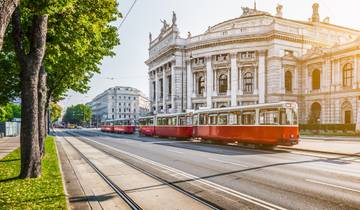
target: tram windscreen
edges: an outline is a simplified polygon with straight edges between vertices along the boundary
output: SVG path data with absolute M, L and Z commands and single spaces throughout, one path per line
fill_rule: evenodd
M 283 125 L 296 125 L 298 123 L 297 120 L 297 114 L 295 110 L 291 108 L 281 108 L 280 111 L 280 124 Z

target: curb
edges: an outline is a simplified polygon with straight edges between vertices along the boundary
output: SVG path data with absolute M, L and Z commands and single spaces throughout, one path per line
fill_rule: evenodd
M 345 156 L 360 157 L 360 152 L 358 153 L 353 154 L 345 153 L 336 152 L 324 151 L 315 150 L 307 149 L 293 148 L 289 148 L 279 147 L 279 149 L 291 150 L 302 151 L 318 153 L 326 154 L 339 155 Z
M 59 168 L 61 175 L 62 183 L 64 191 L 66 202 L 66 208 L 69 210 L 71 209 L 69 199 L 67 198 L 69 198 L 65 182 L 64 178 L 64 174 L 62 169 L 62 165 L 60 160 L 60 156 L 57 146 L 58 148 L 58 144 L 57 143 L 58 141 L 55 130 L 53 133 L 54 137 L 54 142 L 57 155 L 57 157 Z

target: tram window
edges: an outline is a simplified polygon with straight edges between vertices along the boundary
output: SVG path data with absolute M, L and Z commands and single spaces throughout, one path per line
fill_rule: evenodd
M 241 121 L 243 125 L 251 125 L 255 124 L 255 118 L 256 114 L 255 111 L 246 111 L 248 112 L 243 112 L 241 118 L 242 121 Z
M 237 112 L 236 114 L 235 112 L 236 122 L 233 124 L 241 125 L 242 123 L 241 124 L 242 120 L 241 121 L 242 117 L 242 113 L 241 112 Z
M 162 125 L 162 118 L 157 118 L 157 125 Z
M 226 114 L 222 114 L 218 116 L 218 125 L 227 125 L 228 123 L 228 115 Z
M 207 116 L 203 114 L 200 114 L 199 117 L 199 125 L 206 125 L 206 122 Z
M 260 110 L 259 121 L 260 124 L 265 125 L 275 125 L 279 124 L 279 111 L 276 109 L 268 109 L 266 110 Z
M 280 114 L 280 124 L 283 125 L 296 125 L 298 123 L 297 120 L 297 113 L 292 109 L 286 108 L 288 109 L 282 108 L 281 107 Z
M 193 125 L 198 125 L 199 118 L 197 114 L 193 116 L 193 120 L 191 121 L 193 121 Z
M 280 113 L 280 124 L 283 125 L 287 125 L 288 124 L 287 120 L 286 109 L 285 108 L 281 108 Z
M 186 125 L 187 123 L 187 121 L 186 116 L 180 116 L 179 119 L 179 125 Z
M 187 116 L 186 119 L 186 125 L 192 125 L 192 117 L 191 116 Z
M 147 125 L 153 125 L 153 119 L 149 119 L 148 121 L 147 119 Z
M 217 123 L 217 115 L 209 115 L 209 123 L 207 124 L 212 125 L 216 125 Z

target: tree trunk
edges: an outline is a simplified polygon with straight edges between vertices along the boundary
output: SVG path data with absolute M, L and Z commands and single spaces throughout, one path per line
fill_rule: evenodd
M 46 83 L 47 79 L 47 75 L 45 69 L 45 68 L 42 64 L 39 75 L 38 88 L 38 111 L 39 131 L 39 146 L 41 157 L 43 157 L 45 152 L 44 143 L 45 139 L 47 135 L 46 124 L 47 120 L 46 119 L 46 111 L 47 113 L 46 106 L 46 102 L 47 98 L 46 96 L 47 90 Z
M 30 33 L 28 33 L 29 47 L 29 51 L 26 55 L 23 45 L 23 36 L 20 19 L 20 10 L 18 7 L 13 14 L 13 35 L 16 54 L 19 61 L 21 71 L 20 73 L 21 83 L 22 121 L 20 142 L 21 154 L 21 167 L 20 178 L 35 178 L 41 176 L 41 158 L 39 146 L 39 124 L 38 120 L 39 116 L 38 107 L 38 85 L 40 68 L 42 64 L 44 55 L 46 42 L 47 25 L 48 15 L 43 15 L 39 16 L 34 14 Z
M 20 0 L 0 0 L 0 50 L 2 49 L 5 33 L 9 23 L 11 19 L 11 17 L 16 8 L 19 4 Z

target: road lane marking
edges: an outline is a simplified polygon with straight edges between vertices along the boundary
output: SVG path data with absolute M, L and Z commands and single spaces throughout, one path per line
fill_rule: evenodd
M 242 164 L 233 162 L 225 161 L 217 159 L 212 158 L 208 158 L 209 160 L 216 161 L 222 163 L 235 165 L 243 167 L 249 167 L 246 165 Z
M 358 190 L 342 186 L 328 183 L 315 180 L 309 179 L 305 179 L 306 181 L 322 185 L 329 186 L 336 188 L 342 189 L 355 192 L 360 193 L 360 190 Z
M 176 153 L 180 154 L 184 154 L 184 153 L 179 151 L 168 149 L 166 149 L 167 151 Z
M 274 210 L 287 210 L 284 208 L 279 206 L 260 199 L 237 191 L 221 185 L 215 183 L 201 178 L 177 169 L 164 165 L 159 163 L 128 152 L 112 147 L 106 144 L 102 143 L 96 141 L 83 136 L 80 136 L 80 137 L 99 145 L 106 147 L 119 152 L 148 163 L 178 174 L 188 178 L 192 180 L 203 184 L 236 197 L 267 209 Z

